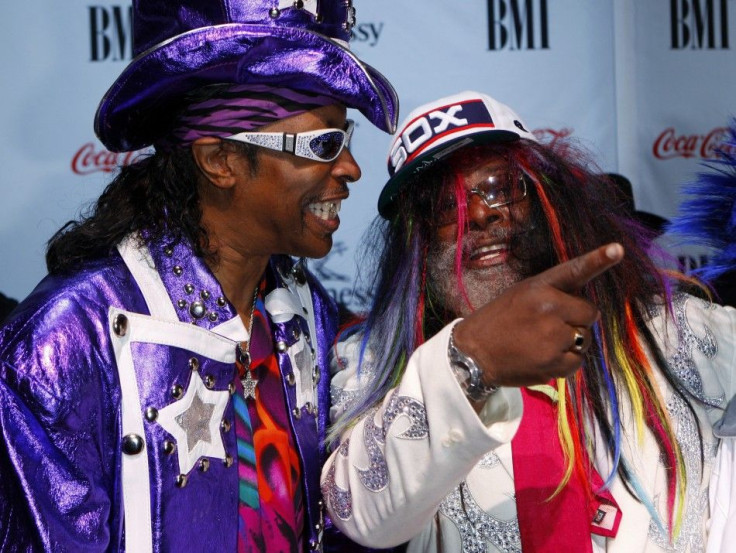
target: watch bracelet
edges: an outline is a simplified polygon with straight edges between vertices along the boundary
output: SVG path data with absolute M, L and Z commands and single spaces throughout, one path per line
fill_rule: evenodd
M 455 324 L 451 330 L 448 345 L 448 359 L 452 368 L 466 373 L 468 377 L 462 380 L 458 377 L 459 382 L 464 391 L 465 395 L 474 401 L 483 401 L 498 390 L 499 386 L 490 386 L 484 385 L 481 381 L 481 376 L 482 372 L 474 359 L 458 349 L 454 341 Z

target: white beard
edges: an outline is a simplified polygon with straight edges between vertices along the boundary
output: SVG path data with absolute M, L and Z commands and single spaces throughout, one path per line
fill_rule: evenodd
M 524 277 L 520 270 L 512 265 L 516 265 L 514 258 L 510 256 L 509 262 L 481 269 L 469 269 L 462 266 L 462 280 L 470 305 L 463 295 L 461 286 L 455 277 L 454 269 L 456 245 L 452 242 L 438 243 L 430 249 L 427 262 L 427 277 L 428 285 L 436 295 L 436 300 L 447 310 L 459 317 L 464 317 L 497 297 L 514 284 L 521 281 Z M 466 235 L 465 240 L 466 247 L 471 242 L 470 236 Z

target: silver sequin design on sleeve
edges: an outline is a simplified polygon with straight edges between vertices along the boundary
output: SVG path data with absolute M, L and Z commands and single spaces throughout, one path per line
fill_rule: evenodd
M 332 507 L 333 513 L 339 518 L 343 520 L 348 520 L 352 514 L 352 499 L 350 490 L 344 490 L 338 487 L 335 482 L 335 460 L 332 464 L 329 470 L 325 481 L 322 486 L 322 493 Z M 349 438 L 338 447 L 338 455 L 344 457 L 348 457 Z
M 400 396 L 394 392 L 387 405 L 382 418 L 382 428 L 376 425 L 373 413 L 367 417 L 363 435 L 364 444 L 368 453 L 370 466 L 366 469 L 357 469 L 362 483 L 369 490 L 375 492 L 381 491 L 387 486 L 389 479 L 388 469 L 383 450 L 389 428 L 400 417 L 408 417 L 410 421 L 410 426 L 396 437 L 404 439 L 420 439 L 428 437 L 428 425 L 425 407 L 419 400 L 405 396 Z
M 378 410 L 374 408 L 367 414 L 363 437 L 370 461 L 367 469 L 357 469 L 362 483 L 369 491 L 378 492 L 385 488 L 389 480 L 388 469 L 382 447 L 389 429 L 398 418 L 404 416 L 409 418 L 411 426 L 396 437 L 404 439 L 420 439 L 428 437 L 428 426 L 425 406 L 418 400 L 393 393 L 384 413 L 382 428 L 375 424 L 375 416 Z M 352 499 L 350 491 L 340 488 L 335 481 L 335 459 L 329 470 L 322 488 L 322 492 L 329 502 L 335 515 L 342 520 L 348 520 L 352 515 Z M 338 448 L 338 454 L 347 457 L 349 440 L 347 440 Z

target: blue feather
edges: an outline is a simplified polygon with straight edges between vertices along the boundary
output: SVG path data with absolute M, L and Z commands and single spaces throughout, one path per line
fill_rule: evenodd
M 727 133 L 727 137 L 717 151 L 718 158 L 703 163 L 707 170 L 699 173 L 694 181 L 683 186 L 682 193 L 686 198 L 681 204 L 678 214 L 667 227 L 667 232 L 684 236 L 683 242 L 711 248 L 714 252 L 708 264 L 693 271 L 700 278 L 709 281 L 731 270 L 736 269 L 736 117 L 730 123 Z

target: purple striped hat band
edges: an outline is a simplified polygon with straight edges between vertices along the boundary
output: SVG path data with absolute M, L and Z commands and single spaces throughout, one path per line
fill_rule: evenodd
M 173 130 L 157 146 L 175 145 L 180 146 L 190 145 L 199 138 L 212 136 L 223 138 L 245 131 L 252 131 L 268 124 L 337 102 L 331 97 L 289 89 L 260 84 L 258 85 L 218 85 L 198 91 L 196 96 L 180 112 L 173 125 Z

